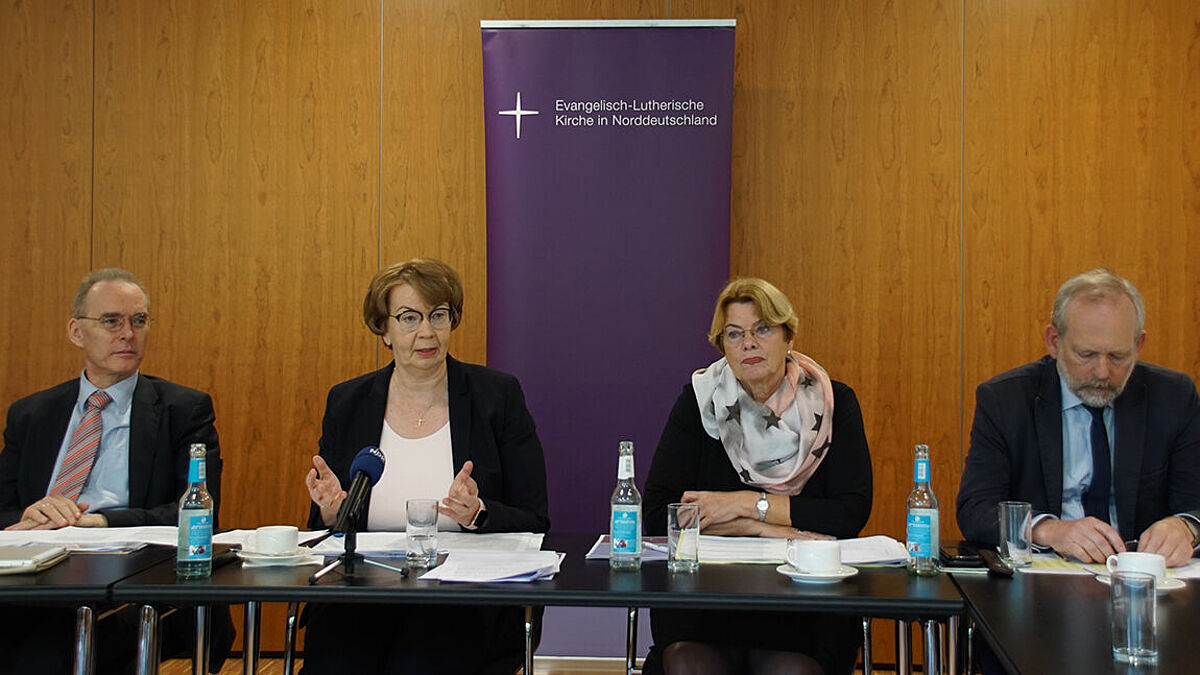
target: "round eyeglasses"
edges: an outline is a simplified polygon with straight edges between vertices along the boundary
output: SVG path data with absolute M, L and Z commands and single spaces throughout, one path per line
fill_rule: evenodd
M 436 307 L 426 315 L 419 311 L 411 309 L 406 309 L 392 316 L 396 320 L 403 332 L 416 332 L 426 318 L 434 329 L 443 330 L 451 326 L 453 313 L 449 307 Z
M 133 331 L 141 331 L 147 329 L 151 323 L 151 319 L 149 315 L 145 313 L 139 313 L 128 316 L 117 314 L 104 314 L 99 317 L 77 316 L 74 318 L 95 321 L 103 328 L 110 332 L 119 332 L 125 327 L 127 320 Z
M 772 335 L 779 326 L 759 323 L 748 330 L 732 326 L 726 327 L 722 334 L 724 341 L 730 344 L 740 344 L 748 334 L 752 335 L 756 340 L 764 340 Z

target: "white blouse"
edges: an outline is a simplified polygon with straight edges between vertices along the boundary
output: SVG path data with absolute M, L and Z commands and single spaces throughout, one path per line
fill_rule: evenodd
M 448 422 L 431 435 L 417 439 L 405 438 L 395 433 L 384 420 L 379 448 L 385 455 L 385 466 L 382 476 L 372 490 L 368 518 L 368 529 L 372 531 L 404 531 L 406 527 L 405 504 L 409 498 L 431 498 L 439 501 L 446 496 L 454 476 L 450 427 Z M 458 531 L 458 524 L 446 515 L 439 513 L 438 530 Z

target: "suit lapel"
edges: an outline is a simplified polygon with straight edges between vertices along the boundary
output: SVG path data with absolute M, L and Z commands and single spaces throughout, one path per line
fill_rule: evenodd
M 1062 443 L 1062 403 L 1059 379 L 1053 358 L 1045 357 L 1044 362 L 1043 375 L 1035 402 L 1034 414 L 1039 454 L 1041 461 L 1045 492 L 1047 496 L 1047 510 L 1061 516 L 1062 494 L 1063 454 Z
M 448 356 L 447 365 L 448 402 L 451 432 L 453 468 L 455 475 L 470 457 L 470 424 L 472 409 L 465 373 L 458 361 Z
M 34 486 L 44 494 L 49 491 L 54 467 L 68 428 L 73 411 L 73 407 L 79 397 L 79 381 L 75 380 L 72 386 L 64 386 L 62 394 L 53 401 L 49 414 L 50 424 L 46 427 L 47 431 L 41 442 L 46 450 L 31 454 L 32 469 L 31 474 Z
M 1114 425 L 1115 429 L 1113 482 L 1118 522 L 1125 538 L 1136 538 L 1138 534 L 1136 517 L 1137 485 L 1142 466 L 1147 419 L 1146 400 L 1146 385 L 1140 368 L 1136 366 L 1123 394 L 1114 401 Z
M 141 507 L 145 506 L 152 476 L 154 448 L 154 438 L 159 425 L 162 409 L 156 387 L 148 377 L 139 375 L 133 397 L 130 421 L 129 446 L 129 507 Z

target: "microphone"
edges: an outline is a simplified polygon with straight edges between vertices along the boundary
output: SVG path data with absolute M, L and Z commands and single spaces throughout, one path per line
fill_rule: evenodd
M 384 455 L 376 446 L 368 446 L 359 451 L 355 457 L 350 468 L 351 482 L 347 497 L 340 506 L 336 522 L 332 532 L 345 533 L 357 520 L 366 500 L 369 489 L 377 483 L 383 473 L 385 461 Z

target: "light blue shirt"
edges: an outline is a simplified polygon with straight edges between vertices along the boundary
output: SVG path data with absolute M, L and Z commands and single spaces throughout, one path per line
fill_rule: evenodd
M 1086 515 L 1082 501 L 1083 495 L 1091 484 L 1093 472 L 1091 436 L 1092 415 L 1078 396 L 1071 391 L 1061 376 L 1063 463 L 1061 517 L 1065 520 L 1083 519 Z M 1110 476 L 1113 476 L 1112 466 L 1114 459 L 1113 444 L 1115 420 L 1112 404 L 1104 407 L 1103 416 L 1109 442 L 1108 456 L 1110 463 Z M 1119 530 L 1115 505 L 1115 493 L 1110 482 L 1109 491 L 1109 521 L 1113 528 Z
M 104 390 L 113 400 L 101 410 L 102 435 L 96 458 L 86 483 L 77 501 L 87 503 L 89 512 L 97 512 L 106 509 L 127 507 L 129 502 L 129 438 L 132 397 L 138 380 L 137 373 Z M 87 379 L 86 372 L 81 375 L 79 394 L 70 419 L 65 436 L 60 447 L 49 486 L 53 486 L 66 455 L 72 438 L 86 409 L 86 401 L 98 388 Z

